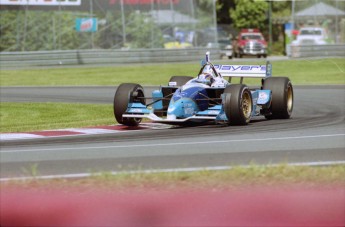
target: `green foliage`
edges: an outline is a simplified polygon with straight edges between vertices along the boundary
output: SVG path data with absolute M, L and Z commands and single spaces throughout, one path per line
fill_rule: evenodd
M 17 17 L 16 12 L 12 11 L 7 11 L 1 10 L 0 13 L 0 51 L 6 50 L 9 47 L 15 47 L 16 45 L 16 38 L 15 33 L 11 32 L 18 30 L 16 29 L 17 25 L 16 23 Z
M 130 35 L 129 37 L 130 47 L 135 48 L 159 48 L 163 47 L 163 36 L 161 31 L 158 26 L 154 22 L 151 17 L 145 15 L 141 13 L 135 12 L 130 14 L 127 20 L 131 22 L 127 27 L 126 30 Z
M 98 32 L 93 34 L 89 33 L 77 32 L 75 29 L 75 19 L 81 17 L 88 17 L 88 15 L 83 16 L 79 13 L 66 11 L 44 11 L 21 10 L 17 11 L 1 11 L 1 16 L 0 29 L 1 33 L 0 44 L 0 51 L 28 51 L 49 50 L 92 49 L 92 35 L 95 47 L 104 48 L 113 48 L 118 43 L 123 44 L 116 47 L 121 47 L 125 45 L 122 41 L 122 21 L 120 17 L 116 19 L 114 13 L 110 11 L 106 13 L 105 26 L 100 25 Z M 134 12 L 126 16 L 127 25 L 127 40 L 132 48 L 152 48 L 163 47 L 163 38 L 161 30 L 154 22 L 151 17 L 141 13 Z
M 291 1 L 272 1 L 272 13 L 273 21 L 276 17 L 276 19 L 283 18 L 290 18 L 291 16 Z
M 262 30 L 265 26 L 265 23 L 264 23 L 267 18 L 267 14 L 268 6 L 267 2 L 263 1 L 245 0 L 235 0 L 235 9 L 230 9 L 230 16 L 232 19 L 234 23 L 234 27 L 239 28 L 237 29 L 246 28 L 258 28 Z
M 213 9 L 213 0 L 199 0 L 194 4 L 196 4 L 196 8 L 202 11 L 207 12 L 211 9 Z
M 1 11 L 1 28 L 0 51 L 28 51 L 49 50 L 62 49 L 60 50 L 77 49 L 82 45 L 89 43 L 90 35 L 78 34 L 75 30 L 75 22 L 76 16 L 72 13 L 64 13 L 49 11 L 51 12 L 41 11 L 27 11 L 22 10 L 18 11 Z
M 232 24 L 232 20 L 230 17 L 229 10 L 230 8 L 234 8 L 235 6 L 234 0 L 228 1 L 230 0 L 218 0 L 217 3 L 217 22 L 220 24 L 225 24 L 229 25 Z
M 105 18 L 105 22 L 107 22 L 103 25 L 99 25 L 99 31 L 96 36 L 96 38 L 97 46 L 106 49 L 115 47 L 119 48 L 124 46 L 123 42 L 122 29 L 122 22 L 120 19 L 116 19 L 115 16 L 116 14 L 110 11 L 107 11 Z

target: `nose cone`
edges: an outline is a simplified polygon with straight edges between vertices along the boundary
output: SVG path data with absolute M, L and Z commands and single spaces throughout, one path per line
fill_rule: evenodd
M 180 89 L 176 90 L 176 91 L 173 96 L 169 105 L 167 114 L 167 118 L 173 120 L 171 119 L 186 118 L 192 116 L 197 112 L 206 108 L 207 108 L 208 102 L 199 99 L 204 99 L 207 94 L 204 87 L 202 86 L 189 86 L 185 85 Z
M 167 113 L 167 119 L 171 120 L 178 119 L 186 118 L 194 115 L 198 110 L 198 108 L 196 104 L 192 99 L 186 98 L 181 98 L 176 101 L 172 101 L 169 105 Z

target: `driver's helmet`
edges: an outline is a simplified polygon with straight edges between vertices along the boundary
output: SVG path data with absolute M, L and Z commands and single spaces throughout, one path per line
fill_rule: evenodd
M 197 82 L 202 83 L 206 85 L 211 86 L 211 84 L 212 84 L 214 80 L 213 76 L 209 73 L 203 73 L 199 75 L 197 79 Z

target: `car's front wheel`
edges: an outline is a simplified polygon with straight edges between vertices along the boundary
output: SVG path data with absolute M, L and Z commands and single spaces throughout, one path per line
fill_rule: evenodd
M 223 107 L 226 115 L 229 121 L 229 125 L 246 125 L 250 122 L 253 108 L 253 104 L 251 92 L 247 86 L 242 84 L 233 84 L 226 87 L 224 91 L 225 100 L 223 100 Z
M 123 118 L 122 115 L 126 112 L 129 103 L 137 102 L 141 103 L 145 105 L 144 92 L 144 90 L 142 86 L 138 84 L 130 83 L 122 83 L 117 89 L 114 98 L 113 106 L 115 119 L 118 123 L 129 126 L 136 126 L 141 122 L 141 118 Z

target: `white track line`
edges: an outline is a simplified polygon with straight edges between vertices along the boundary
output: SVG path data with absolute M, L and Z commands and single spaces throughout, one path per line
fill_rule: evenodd
M 150 144 L 128 145 L 101 146 L 85 147 L 82 148 L 82 149 L 86 150 L 87 149 L 98 149 L 121 148 L 130 148 L 149 147 L 170 146 L 185 145 L 189 145 L 212 144 L 226 143 L 239 142 L 257 142 L 264 141 L 287 140 L 291 140 L 310 139 L 321 138 L 336 137 L 340 137 L 345 136 L 345 134 L 331 134 L 327 135 L 316 135 L 310 136 L 288 137 L 279 137 L 252 139 L 240 139 L 230 140 L 208 141 L 191 142 L 177 143 L 166 143 Z M 10 150 L 5 151 L 0 149 L 0 153 L 8 153 L 25 152 L 48 151 L 74 150 L 80 150 L 81 148 L 75 147 L 67 147 L 63 148 L 54 148 L 40 149 L 14 150 Z
M 215 171 L 230 170 L 234 167 L 228 166 L 216 166 L 214 167 L 202 167 L 167 169 L 146 170 L 136 171 L 117 171 L 109 172 L 113 175 L 126 174 L 147 174 L 160 173 L 183 172 L 209 171 Z M 80 173 L 76 174 L 52 175 L 43 176 L 29 177 L 2 178 L 0 178 L 0 182 L 15 181 L 38 180 L 66 179 L 72 179 L 83 178 L 102 175 L 102 173 Z M 289 166 L 322 166 L 341 165 L 345 165 L 345 160 L 343 161 L 327 161 L 313 162 L 291 163 L 286 164 Z M 266 167 L 276 167 L 282 164 L 271 164 L 269 165 L 259 165 Z M 240 165 L 235 167 L 250 168 L 252 165 Z

